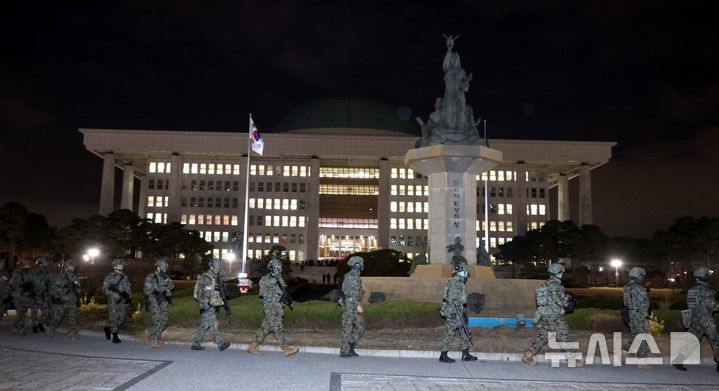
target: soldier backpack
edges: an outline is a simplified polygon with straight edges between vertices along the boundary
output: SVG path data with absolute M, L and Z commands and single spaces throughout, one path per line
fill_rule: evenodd
M 549 295 L 547 282 L 546 281 L 538 285 L 536 289 L 536 298 L 537 304 L 539 307 L 548 305 L 550 304 L 549 299 Z

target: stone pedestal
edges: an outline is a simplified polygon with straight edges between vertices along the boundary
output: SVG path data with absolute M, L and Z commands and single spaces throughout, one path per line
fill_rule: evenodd
M 456 237 L 460 237 L 464 250 L 463 255 L 471 266 L 476 263 L 477 209 L 476 176 L 490 169 L 503 160 L 502 151 L 475 145 L 435 145 L 427 147 L 410 149 L 405 156 L 405 165 L 429 178 L 429 264 L 450 265 L 452 256 L 447 250 L 447 246 L 453 244 Z
M 453 272 L 451 265 L 430 264 L 428 265 L 417 265 L 414 271 L 410 276 L 410 278 L 436 278 L 443 277 L 448 279 L 452 276 Z M 494 279 L 495 275 L 491 267 L 485 266 L 470 266 L 470 279 L 476 278 L 479 279 Z

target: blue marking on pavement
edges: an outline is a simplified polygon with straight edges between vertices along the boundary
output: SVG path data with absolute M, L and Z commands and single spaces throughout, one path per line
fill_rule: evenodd
M 489 327 L 497 327 L 501 325 L 506 325 L 512 327 L 517 327 L 518 318 L 484 317 L 470 317 L 468 322 L 469 326 Z M 526 323 L 525 327 L 531 328 L 533 323 L 533 318 L 522 318 Z

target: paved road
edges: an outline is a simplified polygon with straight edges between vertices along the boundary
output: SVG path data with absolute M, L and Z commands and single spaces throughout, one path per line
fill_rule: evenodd
M 655 367 L 651 370 L 596 365 L 583 368 L 550 368 L 548 364 L 532 367 L 516 362 L 484 362 L 441 364 L 435 359 L 405 359 L 374 357 L 361 357 L 353 359 L 340 359 L 334 355 L 301 353 L 286 359 L 280 352 L 269 352 L 262 356 L 251 355 L 242 350 L 232 348 L 220 353 L 212 344 L 203 352 L 191 351 L 188 344 L 168 344 L 163 350 L 155 350 L 141 343 L 127 339 L 121 344 L 110 344 L 101 334 L 83 332 L 79 341 L 70 341 L 61 333 L 50 339 L 42 334 L 19 337 L 11 335 L 8 327 L 0 327 L 0 390 L 55 390 L 106 389 L 153 390 L 223 390 L 228 389 L 283 390 L 508 390 L 531 386 L 536 390 L 574 389 L 579 390 L 675 389 L 698 390 L 715 390 L 719 381 L 719 374 L 709 365 L 691 367 L 689 371 L 682 373 L 668 366 Z M 652 383 L 646 387 L 638 382 Z

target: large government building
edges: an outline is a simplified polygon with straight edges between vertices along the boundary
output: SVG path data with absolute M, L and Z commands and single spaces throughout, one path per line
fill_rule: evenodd
M 284 117 L 272 132 L 262 130 L 263 119 L 257 119 L 265 146 L 263 156 L 252 153 L 249 165 L 248 224 L 248 257 L 259 257 L 276 244 L 285 246 L 292 261 L 338 258 L 353 252 L 392 248 L 414 257 L 426 242 L 428 223 L 428 195 L 427 178 L 404 165 L 404 156 L 419 138 L 420 128 L 413 120 L 401 121 L 392 107 L 371 101 L 344 99 L 326 99 L 305 105 Z M 246 237 L 243 232 L 248 131 L 229 132 L 103 129 L 80 129 L 87 149 L 104 160 L 99 214 L 106 215 L 115 210 L 115 168 L 122 169 L 121 201 L 119 206 L 159 223 L 178 221 L 197 231 L 214 246 L 214 254 L 224 260 L 233 249 L 232 240 Z M 484 184 L 478 180 L 476 221 L 477 245 L 488 228 L 491 254 L 500 245 L 548 221 L 551 207 L 561 221 L 569 219 L 570 202 L 578 202 L 579 216 L 570 216 L 579 224 L 592 224 L 591 170 L 610 161 L 612 142 L 554 141 L 491 139 L 491 147 L 503 152 L 504 162 L 477 179 L 488 180 L 489 226 L 484 223 Z M 579 200 L 569 200 L 568 181 L 576 176 L 579 181 Z M 548 191 L 558 185 L 557 204 L 550 206 Z M 132 203 L 138 190 L 140 201 L 136 208 Z M 139 190 L 135 185 L 135 178 L 139 178 Z

